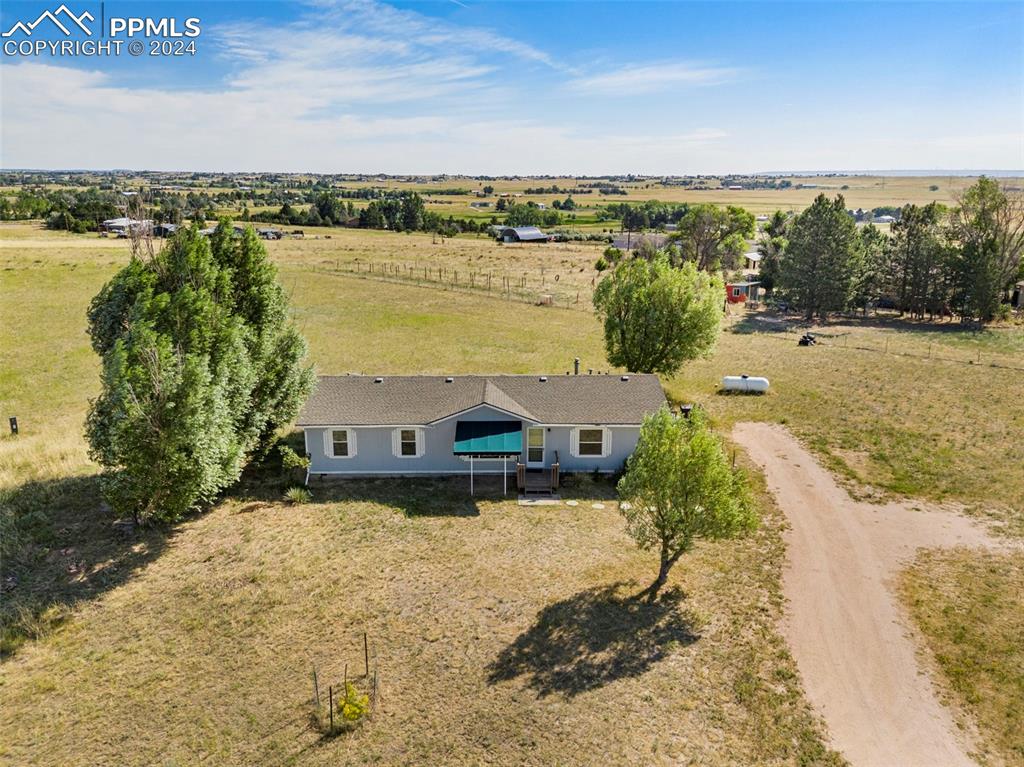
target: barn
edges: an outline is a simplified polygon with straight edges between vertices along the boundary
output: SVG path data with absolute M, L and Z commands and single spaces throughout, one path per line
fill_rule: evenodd
M 524 242 L 550 242 L 551 236 L 543 233 L 539 228 L 532 226 L 524 226 L 522 227 L 503 227 L 499 232 L 497 237 L 499 241 L 507 243 Z

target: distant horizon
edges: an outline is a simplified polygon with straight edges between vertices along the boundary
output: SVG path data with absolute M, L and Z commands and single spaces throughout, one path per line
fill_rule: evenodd
M 795 178 L 860 177 L 965 177 L 1024 178 L 1024 169 L 904 169 L 788 171 L 678 173 L 589 173 L 582 174 L 564 173 L 458 173 L 436 172 L 428 173 L 365 171 L 322 171 L 312 170 L 290 171 L 264 169 L 254 170 L 222 170 L 127 168 L 0 168 L 0 173 L 139 173 L 225 175 L 261 175 L 265 174 L 331 176 L 372 176 L 390 178 L 435 177 L 484 179 L 523 178 L 611 178 L 632 177 L 649 179 L 658 178 L 787 177 Z
M 14 168 L 193 168 L 197 172 L 244 172 L 258 164 L 282 173 L 335 173 L 358 166 L 393 175 L 527 176 L 668 175 L 781 175 L 766 168 L 802 168 L 785 175 L 864 174 L 836 168 L 932 169 L 916 175 L 966 175 L 969 168 L 1024 169 L 1024 3 L 1014 2 L 813 2 L 605 2 L 583 5 L 569 0 L 538 2 L 431 0 L 292 0 L 270 3 L 185 0 L 122 1 L 117 7 L 181 25 L 190 17 L 201 27 L 190 55 L 51 55 L 45 44 L 87 42 L 92 30 L 62 35 L 53 23 L 25 31 L 40 15 L 43 0 L 6 0 L 0 7 L 0 23 L 12 51 L 29 42 L 44 44 L 40 55 L 4 53 L 0 76 L 0 166 Z M 75 8 L 103 16 L 97 0 L 84 0 Z

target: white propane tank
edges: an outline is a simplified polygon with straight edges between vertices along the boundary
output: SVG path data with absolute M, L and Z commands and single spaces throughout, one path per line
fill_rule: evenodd
M 724 376 L 722 386 L 725 391 L 764 393 L 768 391 L 769 385 L 768 379 L 763 377 L 752 377 L 745 375 L 739 376 Z

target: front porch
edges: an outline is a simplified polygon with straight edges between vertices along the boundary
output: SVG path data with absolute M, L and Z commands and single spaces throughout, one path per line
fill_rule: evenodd
M 494 463 L 500 461 L 502 466 L 503 492 L 507 493 L 507 476 L 510 462 L 515 471 L 516 488 L 522 496 L 552 496 L 557 490 L 559 485 L 560 463 L 557 450 L 553 452 L 554 461 L 545 466 L 543 428 L 530 425 L 526 426 L 528 443 L 524 446 L 523 437 L 524 422 L 520 421 L 467 421 L 457 421 L 452 453 L 468 462 L 470 471 L 470 493 L 474 494 L 477 471 L 481 462 L 486 462 L 488 473 L 494 474 Z M 540 450 L 534 443 L 538 431 L 540 435 Z

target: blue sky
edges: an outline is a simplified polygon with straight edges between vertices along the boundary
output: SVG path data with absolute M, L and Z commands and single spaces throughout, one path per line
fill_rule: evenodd
M 0 163 L 3 167 L 96 168 L 489 174 L 710 173 L 803 170 L 1024 168 L 1024 3 L 676 2 L 351 2 L 105 2 L 105 16 L 200 17 L 202 28 L 194 58 L 4 56 L 0 65 L 2 112 Z M 60 4 L 4 1 L 0 15 L 2 30 Z M 99 15 L 99 3 L 67 1 L 70 9 Z

